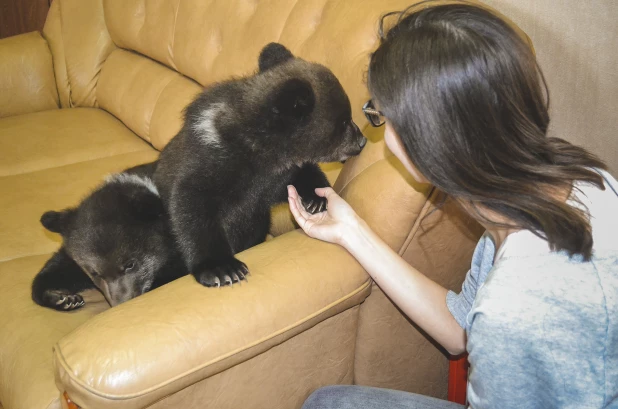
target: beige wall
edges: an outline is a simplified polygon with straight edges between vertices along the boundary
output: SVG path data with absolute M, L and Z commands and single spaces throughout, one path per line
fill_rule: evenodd
M 614 176 L 618 176 L 618 0 L 483 0 L 488 4 L 508 16 L 522 28 L 532 39 L 541 65 L 548 82 L 551 99 L 551 119 L 550 134 L 586 147 L 606 161 Z

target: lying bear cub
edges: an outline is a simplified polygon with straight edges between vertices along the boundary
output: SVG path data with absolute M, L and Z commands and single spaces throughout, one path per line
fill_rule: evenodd
M 151 179 L 156 162 L 135 167 L 111 176 L 76 207 L 58 212 L 50 211 L 42 215 L 41 222 L 46 229 L 62 234 L 63 246 L 52 257 L 34 279 L 32 286 L 32 298 L 37 304 L 63 311 L 73 310 L 84 305 L 83 298 L 77 293 L 96 287 L 103 293 L 110 305 L 114 306 L 169 282 L 188 273 L 174 242 L 169 223 L 157 190 Z
M 186 108 L 183 128 L 162 151 L 153 179 L 159 191 L 181 254 L 191 274 L 204 286 L 229 285 L 243 279 L 248 272 L 246 265 L 233 256 L 237 253 L 264 241 L 270 225 L 270 206 L 287 200 L 287 184 L 293 184 L 297 189 L 307 210 L 313 213 L 326 210 L 326 200 L 315 195 L 314 188 L 330 186 L 317 162 L 343 161 L 361 151 L 367 141 L 352 120 L 350 102 L 340 83 L 331 71 L 324 66 L 294 57 L 288 49 L 278 43 L 270 43 L 260 52 L 257 74 L 209 86 Z

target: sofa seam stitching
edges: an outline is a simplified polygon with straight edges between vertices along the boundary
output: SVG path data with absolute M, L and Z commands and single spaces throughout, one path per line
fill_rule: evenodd
M 359 177 L 368 170 L 375 165 L 383 161 L 387 161 L 387 159 L 385 158 L 381 158 L 372 163 L 368 165 L 343 185 L 339 190 L 338 194 L 342 193 L 350 184 L 352 181 Z
M 67 49 L 65 41 L 62 6 L 63 2 L 59 0 L 58 8 L 59 12 L 60 30 L 60 35 L 61 39 L 62 49 L 66 78 L 67 85 L 68 89 L 68 102 L 67 100 L 68 105 L 66 108 L 73 108 L 72 95 L 72 86 L 71 79 L 69 73 L 69 65 L 67 59 Z
M 39 36 L 45 41 L 46 48 L 49 53 L 49 54 L 51 61 L 52 66 L 51 67 L 52 74 L 53 76 L 57 100 L 55 101 L 56 103 L 56 108 L 61 110 L 61 106 L 60 93 L 58 89 L 58 84 L 55 67 L 54 64 L 54 56 L 50 46 L 49 41 L 45 37 L 42 32 L 43 31 L 39 32 Z
M 147 128 L 147 134 L 148 142 L 154 147 L 152 140 L 153 139 L 151 133 L 152 125 L 152 121 L 159 102 L 160 97 L 167 88 L 176 78 L 173 74 L 168 81 L 161 89 L 156 97 L 154 102 L 152 111 L 151 111 L 148 119 Z
M 175 47 L 175 41 L 177 26 L 177 19 L 181 5 L 182 0 L 179 0 L 177 4 L 178 6 L 175 13 L 174 20 L 174 24 L 172 34 L 172 38 L 170 44 L 170 48 L 168 49 L 168 53 L 170 56 L 170 61 L 172 65 L 173 70 L 178 71 L 177 65 L 175 59 L 175 52 L 174 54 Z
M 425 202 L 414 223 L 408 235 L 402 244 L 398 252 L 398 255 L 402 256 L 405 251 L 409 246 L 412 241 L 416 235 L 424 218 L 428 214 L 428 210 L 431 206 L 431 199 L 438 190 L 433 186 L 426 196 Z
M 15 173 L 4 175 L 0 175 L 0 181 L 3 178 L 17 176 L 25 175 L 33 173 L 55 169 L 66 166 L 70 166 L 108 158 L 141 152 L 145 152 L 153 150 L 158 152 L 158 150 L 152 146 L 151 146 L 149 142 L 144 140 L 147 145 L 144 149 L 140 149 L 133 151 L 129 151 L 121 153 L 108 155 L 81 161 L 73 162 L 64 164 L 57 166 L 53 166 L 39 169 L 35 169 L 28 171 L 20 173 Z M 138 136 L 138 138 L 143 139 Z

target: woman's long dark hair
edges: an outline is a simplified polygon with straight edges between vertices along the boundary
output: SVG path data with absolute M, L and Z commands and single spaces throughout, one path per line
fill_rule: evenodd
M 589 261 L 592 250 L 592 231 L 586 212 L 566 204 L 560 194 L 569 192 L 574 181 L 585 181 L 604 189 L 603 178 L 591 168 L 605 168 L 603 162 L 585 150 L 559 138 L 547 137 L 549 98 L 545 81 L 531 48 L 510 25 L 488 10 L 463 2 L 447 5 L 429 5 L 425 2 L 399 13 L 399 21 L 383 35 L 384 17 L 380 26 L 381 44 L 371 57 L 367 82 L 372 95 L 400 138 L 408 156 L 424 176 L 434 185 L 462 203 L 469 203 L 473 209 L 485 208 L 509 219 L 513 224 L 503 224 L 477 216 L 481 220 L 498 226 L 528 229 L 547 240 L 554 251 L 566 250 L 570 256 L 578 254 Z

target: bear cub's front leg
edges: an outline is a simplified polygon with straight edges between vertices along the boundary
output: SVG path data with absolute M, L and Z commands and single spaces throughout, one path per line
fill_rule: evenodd
M 217 287 L 231 285 L 245 279 L 249 272 L 247 266 L 233 256 L 229 256 L 223 259 L 207 259 L 201 263 L 192 270 L 192 274 L 199 283 L 207 287 Z
M 298 170 L 292 182 L 297 191 L 306 210 L 312 214 L 319 213 L 327 210 L 327 199 L 319 196 L 315 193 L 315 189 L 318 188 L 330 187 L 330 184 L 322 171 L 316 163 L 306 163 Z
M 199 283 L 207 287 L 217 287 L 229 285 L 243 280 L 248 273 L 248 269 L 246 265 L 234 257 L 235 253 L 245 248 L 234 248 L 233 232 L 242 231 L 242 226 L 236 226 L 237 220 L 227 214 L 205 195 L 201 194 L 178 194 L 172 195 L 171 206 L 173 210 L 171 216 L 176 238 L 186 264 L 190 272 Z M 182 187 L 181 192 L 191 192 L 198 190 L 192 184 L 196 178 L 188 178 L 178 184 Z M 228 220 L 229 225 L 227 229 L 223 227 L 223 220 Z
M 32 299 L 39 305 L 62 311 L 71 311 L 82 307 L 85 303 L 82 297 L 77 293 L 87 289 L 96 288 L 90 279 L 76 263 L 69 257 L 63 247 L 58 252 L 54 254 L 37 275 L 33 281 L 32 288 Z

